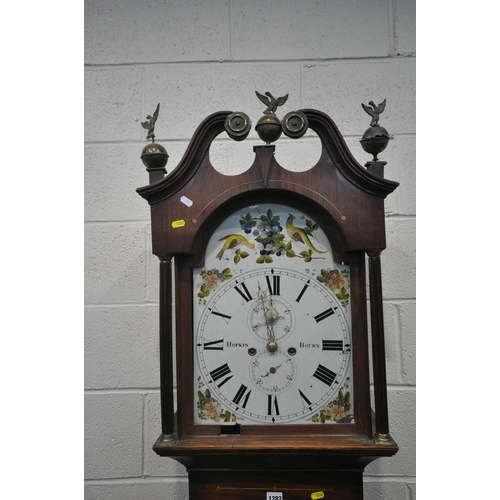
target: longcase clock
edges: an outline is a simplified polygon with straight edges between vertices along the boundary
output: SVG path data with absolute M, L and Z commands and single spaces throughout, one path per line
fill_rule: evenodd
M 224 131 L 237 142 L 246 139 L 252 123 L 246 113 L 225 111 L 212 114 L 199 125 L 179 165 L 165 177 L 166 150 L 154 141 L 154 125 L 160 108 L 145 126 L 154 142 L 144 149 L 142 158 L 150 174 L 150 184 L 136 191 L 151 204 L 152 252 L 160 259 L 160 357 L 162 433 L 153 447 L 157 454 L 177 459 L 189 472 L 189 500 L 260 499 L 290 500 L 316 498 L 362 500 L 363 492 L 362 474 L 365 466 L 376 458 L 392 456 L 399 449 L 389 433 L 385 364 L 380 255 L 385 246 L 384 200 L 399 184 L 383 178 L 383 164 L 376 157 L 364 167 L 356 162 L 332 119 L 320 111 L 309 109 L 293 112 L 279 120 L 274 112 L 286 99 L 256 94 L 268 107 L 255 127 L 264 144 L 254 147 L 255 159 L 240 175 L 226 176 L 213 169 L 208 152 L 213 140 Z M 274 156 L 275 143 L 283 132 L 291 138 L 302 137 L 309 127 L 318 134 L 322 144 L 321 158 L 312 169 L 298 173 L 282 168 Z M 379 131 L 378 116 L 362 146 L 368 150 L 389 139 Z M 370 402 L 370 384 L 373 382 L 374 412 Z M 177 392 L 174 388 L 173 365 L 176 369 Z M 369 309 L 366 283 L 370 283 Z M 373 374 L 369 372 L 371 353 Z

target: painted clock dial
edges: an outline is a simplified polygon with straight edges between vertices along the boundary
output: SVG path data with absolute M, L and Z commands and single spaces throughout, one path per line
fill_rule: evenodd
M 277 424 L 354 423 L 354 414 L 352 388 L 351 338 L 349 296 L 349 265 L 334 262 L 330 245 L 325 234 L 312 218 L 294 208 L 275 204 L 248 207 L 229 215 L 213 234 L 207 246 L 204 267 L 193 269 L 194 293 L 194 366 L 195 424 L 207 425 L 235 422 L 250 424 Z

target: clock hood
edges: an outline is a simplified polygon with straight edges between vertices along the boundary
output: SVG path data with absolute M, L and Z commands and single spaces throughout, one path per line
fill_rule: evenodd
M 233 113 L 229 111 L 217 112 L 207 117 L 196 130 L 180 163 L 166 177 L 136 190 L 149 203 L 151 207 L 153 250 L 156 255 L 189 254 L 195 252 L 195 243 L 198 233 L 206 222 L 218 217 L 221 208 L 232 204 L 243 205 L 249 200 L 271 197 L 278 200 L 294 201 L 328 217 L 345 251 L 385 249 L 384 198 L 398 187 L 398 182 L 387 180 L 368 171 L 355 160 L 337 126 L 328 115 L 313 109 L 300 110 L 307 118 L 310 128 L 316 132 L 322 143 L 321 157 L 315 166 L 304 172 L 293 172 L 285 169 L 275 160 L 274 151 L 279 145 L 254 146 L 255 158 L 252 166 L 240 175 L 228 176 L 220 173 L 210 164 L 209 151 L 213 140 L 223 131 L 226 118 Z

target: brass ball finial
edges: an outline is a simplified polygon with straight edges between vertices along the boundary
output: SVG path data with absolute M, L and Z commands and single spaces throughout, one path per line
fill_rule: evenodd
M 386 129 L 380 126 L 374 126 L 376 127 L 371 127 L 365 131 L 361 140 L 360 141 L 362 148 L 368 153 L 373 155 L 373 160 L 374 162 L 378 161 L 378 154 L 385 150 L 389 142 L 390 137 Z
M 147 168 L 161 169 L 165 167 L 168 161 L 169 156 L 165 148 L 160 144 L 154 142 L 147 145 L 142 149 L 141 159 L 146 167 Z
M 147 122 L 141 122 L 142 127 L 148 131 L 147 138 L 152 140 L 152 143 L 146 145 L 143 149 L 141 154 L 141 158 L 143 162 L 150 174 L 150 181 L 154 181 L 162 178 L 169 156 L 165 148 L 161 144 L 155 143 L 155 133 L 154 135 L 155 124 L 158 118 L 160 107 L 160 103 L 159 102 L 153 115 L 147 115 Z
M 366 113 L 370 115 L 372 118 L 369 128 L 365 132 L 361 140 L 360 141 L 361 145 L 366 152 L 373 155 L 373 162 L 378 162 L 378 155 L 387 147 L 390 137 L 386 129 L 378 124 L 380 115 L 384 111 L 386 103 L 386 99 L 377 106 L 373 101 L 369 101 L 369 105 L 361 104 Z
M 282 126 L 280 121 L 275 114 L 264 114 L 259 120 L 256 125 L 255 129 L 260 138 L 267 144 L 269 144 L 278 140 L 282 133 Z
M 282 97 L 276 98 L 269 92 L 265 92 L 265 94 L 261 94 L 255 90 L 256 95 L 262 103 L 266 105 L 266 109 L 263 116 L 259 119 L 255 128 L 260 138 L 267 144 L 274 142 L 279 139 L 283 131 L 281 122 L 275 114 L 275 112 L 279 106 L 285 104 L 288 98 L 288 94 Z

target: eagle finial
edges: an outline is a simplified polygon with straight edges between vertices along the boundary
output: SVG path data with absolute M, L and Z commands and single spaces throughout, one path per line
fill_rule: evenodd
M 155 123 L 158 117 L 160 107 L 160 103 L 159 102 L 155 111 L 151 117 L 151 115 L 147 115 L 147 119 L 150 121 L 142 122 L 141 121 L 142 126 L 147 130 L 148 130 L 148 134 L 146 139 L 150 139 L 151 137 L 153 144 L 154 142 L 155 135 L 154 133 Z
M 386 99 L 384 99 L 384 101 L 377 106 L 375 105 L 373 101 L 368 102 L 371 107 L 370 107 L 362 103 L 362 106 L 366 113 L 370 115 L 372 118 L 370 125 L 371 126 L 378 126 L 378 123 L 380 114 L 384 111 L 386 103 Z
M 288 98 L 288 94 L 282 97 L 276 98 L 269 92 L 265 92 L 265 95 L 260 94 L 259 92 L 255 91 L 257 96 L 267 107 L 263 114 L 274 114 L 278 107 L 284 105 Z

